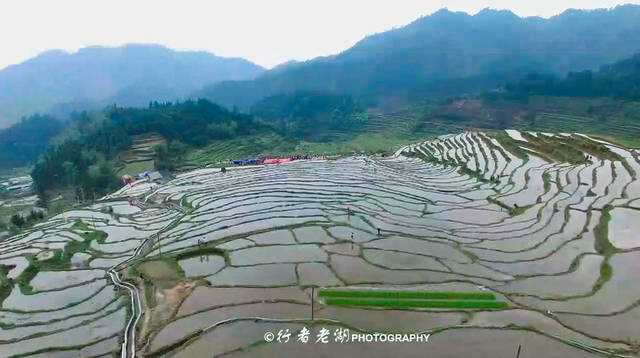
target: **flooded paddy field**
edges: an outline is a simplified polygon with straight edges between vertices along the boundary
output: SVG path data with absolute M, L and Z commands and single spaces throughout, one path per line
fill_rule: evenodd
M 638 192 L 639 158 L 630 150 L 575 135 L 537 135 L 512 131 L 500 135 L 468 132 L 402 147 L 391 157 L 357 157 L 326 161 L 300 161 L 279 165 L 255 166 L 227 170 L 201 169 L 181 174 L 166 184 L 122 189 L 90 207 L 63 213 L 23 234 L 5 239 L 0 244 L 0 356 L 121 356 L 163 357 L 224 356 L 234 357 L 335 356 L 366 354 L 373 356 L 422 356 L 431 349 L 444 357 L 461 357 L 473 349 L 476 356 L 514 356 L 521 345 L 521 357 L 576 357 L 621 356 L 639 353 L 638 317 L 640 257 Z M 403 308 L 331 305 L 316 293 L 322 288 L 355 289 L 491 293 L 507 304 L 505 308 Z M 430 333 L 429 343 L 335 343 L 333 333 L 340 328 L 353 332 Z M 566 144 L 584 148 L 585 159 L 559 160 Z M 263 334 L 289 329 L 290 343 L 266 343 Z M 316 333 L 325 327 L 331 333 L 328 344 L 315 344 Z M 311 330 L 310 344 L 297 343 L 296 336 L 303 328 Z

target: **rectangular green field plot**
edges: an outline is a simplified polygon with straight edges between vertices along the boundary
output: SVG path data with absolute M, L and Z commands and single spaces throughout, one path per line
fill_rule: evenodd
M 474 292 L 469 293 L 457 292 L 435 292 L 413 291 L 369 290 L 342 290 L 328 289 L 319 291 L 318 295 L 325 299 L 326 304 L 331 305 L 357 306 L 380 307 L 407 308 L 447 308 L 470 309 L 502 309 L 508 307 L 507 303 L 500 301 L 496 301 L 496 296 L 492 293 Z
M 493 293 L 480 292 L 436 292 L 414 291 L 377 290 L 349 290 L 323 289 L 318 292 L 318 295 L 322 297 L 358 297 L 381 298 L 414 299 L 420 299 L 443 300 L 449 299 L 454 300 L 495 300 L 496 298 Z
M 498 309 L 507 308 L 507 303 L 500 301 L 485 301 L 457 300 L 427 300 L 405 299 L 386 299 L 364 298 L 351 298 L 336 297 L 332 298 L 328 298 L 324 301 L 329 305 L 359 306 L 378 307 L 411 308 L 450 308 L 473 309 Z

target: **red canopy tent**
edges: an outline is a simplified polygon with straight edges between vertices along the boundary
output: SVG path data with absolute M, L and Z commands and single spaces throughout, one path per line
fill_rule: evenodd
M 290 162 L 294 159 L 290 158 L 268 158 L 263 161 L 264 164 L 274 164 Z

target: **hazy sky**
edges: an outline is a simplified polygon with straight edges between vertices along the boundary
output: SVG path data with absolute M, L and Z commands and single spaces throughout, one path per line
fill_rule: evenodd
M 89 45 L 103 45 L 116 46 L 128 43 L 156 43 L 180 50 L 205 50 L 220 56 L 243 57 L 268 68 L 291 59 L 304 60 L 319 56 L 337 53 L 351 46 L 366 35 L 402 26 L 423 15 L 427 15 L 444 7 L 473 14 L 486 7 L 511 10 L 521 16 L 537 16 L 550 17 L 569 8 L 608 8 L 619 4 L 639 1 L 591 0 L 524 1 L 512 0 L 328 0 L 307 1 L 303 0 L 176 0 L 172 1 L 122 0 L 9 0 L 0 2 L 0 68 L 23 61 L 49 49 L 61 49 L 72 52 Z

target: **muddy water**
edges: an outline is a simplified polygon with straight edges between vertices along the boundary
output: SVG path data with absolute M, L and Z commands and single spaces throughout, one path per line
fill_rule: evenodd
M 465 263 L 470 262 L 469 258 L 462 253 L 451 246 L 435 242 L 424 240 L 401 237 L 392 237 L 394 238 L 382 239 L 373 241 L 365 245 L 367 248 L 373 248 L 401 251 L 409 253 L 414 253 L 441 258 L 445 258 L 454 261 Z
M 12 310 L 30 311 L 39 310 L 54 310 L 63 308 L 69 304 L 82 301 L 90 297 L 101 289 L 106 285 L 106 280 L 102 279 L 80 286 L 76 286 L 57 291 L 50 291 L 27 295 L 22 294 L 18 286 L 14 288 L 11 294 L 7 297 L 3 303 L 2 308 Z
M 203 335 L 199 339 L 174 353 L 167 356 L 171 357 L 182 358 L 203 357 L 216 356 L 245 347 L 249 344 L 264 341 L 264 336 L 265 332 L 276 332 L 289 330 L 291 336 L 289 340 L 295 340 L 295 333 L 302 329 L 302 324 L 276 323 L 259 323 L 251 321 L 239 321 L 239 322 L 227 324 L 210 331 Z
M 598 255 L 589 255 L 582 258 L 576 271 L 565 275 L 553 276 L 542 276 L 518 280 L 498 288 L 504 292 L 509 292 L 536 296 L 542 298 L 560 298 L 568 296 L 582 295 L 590 293 L 594 285 L 600 276 L 600 267 L 604 258 Z
M 560 312 L 566 312 L 604 315 L 619 312 L 633 305 L 640 296 L 640 286 L 636 285 L 637 279 L 637 273 L 640 268 L 640 252 L 636 251 L 632 252 L 615 254 L 610 258 L 609 262 L 612 268 L 613 274 L 610 280 L 605 283 L 602 288 L 590 296 L 570 299 L 562 301 L 543 300 L 530 297 L 522 298 L 514 298 L 517 302 L 533 307 L 544 310 L 550 310 Z
M 615 204 L 609 229 L 610 241 L 619 248 L 636 248 L 628 233 L 639 230 L 623 225 L 637 221 L 624 205 L 636 205 L 638 197 L 621 198 L 622 193 L 633 194 L 636 186 L 619 161 L 598 163 L 591 166 L 549 163 L 532 154 L 526 164 L 509 153 L 495 152 L 482 141 L 483 134 L 444 136 L 419 148 L 482 170 L 485 177 L 502 173 L 499 184 L 483 182 L 458 172 L 458 168 L 407 157 L 363 159 L 353 158 L 327 162 L 297 162 L 289 165 L 245 168 L 224 174 L 209 170 L 189 173 L 166 185 L 157 187 L 155 198 L 188 201 L 192 206 L 186 214 L 170 208 L 140 210 L 129 207 L 126 201 L 114 204 L 121 216 L 80 209 L 68 213 L 70 224 L 61 216 L 25 234 L 0 243 L 3 260 L 15 260 L 18 267 L 8 272 L 15 278 L 24 267 L 24 254 L 41 252 L 48 246 L 62 247 L 71 240 L 83 240 L 69 229 L 77 217 L 109 234 L 104 244 L 93 243 L 94 250 L 84 254 L 91 267 L 107 268 L 126 259 L 143 238 L 150 237 L 176 219 L 173 225 L 162 234 L 148 258 L 194 248 L 200 239 L 227 252 L 229 267 L 220 256 L 191 257 L 178 262 L 188 279 L 204 278 L 214 287 L 198 287 L 183 303 L 177 320 L 161 330 L 153 349 L 168 345 L 222 318 L 269 314 L 276 319 L 309 314 L 309 286 L 338 286 L 354 284 L 435 290 L 491 291 L 491 287 L 508 295 L 498 297 L 521 308 L 500 312 L 442 312 L 378 311 L 316 306 L 319 312 L 378 330 L 398 330 L 455 326 L 470 318 L 474 325 L 501 328 L 493 331 L 479 329 L 438 333 L 431 342 L 441 356 L 466 356 L 465 343 L 474 344 L 473 355 L 490 356 L 515 355 L 515 342 L 524 341 L 522 356 L 584 356 L 583 352 L 540 335 L 506 330 L 509 325 L 532 326 L 546 333 L 584 339 L 579 330 L 620 341 L 632 333 L 633 306 L 640 296 L 634 282 L 638 259 L 633 252 L 615 254 L 609 259 L 614 275 L 595 294 L 590 291 L 598 279 L 603 258 L 594 252 L 594 229 L 602 214 L 589 205 Z M 26 295 L 13 291 L 3 306 L 26 309 L 52 308 L 49 312 L 24 313 L 0 311 L 1 320 L 22 325 L 5 337 L 23 337 L 28 334 L 68 328 L 85 317 L 88 332 L 101 324 L 92 322 L 116 296 L 112 286 L 104 286 L 97 296 L 70 308 L 61 305 L 83 300 L 101 287 L 92 287 L 93 270 L 41 273 L 31 282 L 36 290 L 65 289 Z M 264 325 L 233 323 L 215 330 L 183 349 L 180 354 L 210 355 L 214 352 L 227 352 L 259 341 Z M 367 353 L 366 346 L 342 346 L 332 346 L 332 356 L 349 354 L 387 356 L 382 345 Z M 533 205 L 523 213 L 513 216 L 486 198 L 490 197 L 511 205 Z M 428 351 L 404 344 L 395 354 L 424 356 Z M 239 353 L 269 356 L 269 346 L 257 346 Z M 554 319 L 531 310 L 552 310 L 566 327 L 559 326 Z M 551 190 L 544 191 L 543 172 L 552 176 Z M 561 311 L 584 313 L 610 316 L 569 315 Z M 128 193 L 143 193 L 147 188 L 138 188 Z M 244 333 L 245 340 L 229 337 Z M 597 196 L 586 197 L 591 187 Z M 69 354 L 82 354 L 79 347 Z M 95 354 L 106 351 L 96 347 Z
M 322 287 L 342 285 L 342 283 L 326 265 L 322 263 L 301 263 L 297 265 L 297 272 L 299 280 L 299 284 L 302 286 L 311 286 Z
M 95 321 L 90 326 L 82 326 L 68 330 L 39 337 L 3 345 L 1 347 L 3 355 L 8 356 L 16 354 L 31 352 L 42 349 L 44 347 L 50 348 L 72 346 L 86 344 L 111 336 L 121 331 L 124 327 L 126 316 L 126 310 L 123 308 L 113 314 Z
M 211 275 L 216 273 L 225 267 L 225 262 L 224 257 L 217 255 L 204 255 L 200 256 L 194 257 L 177 261 L 184 272 L 186 277 L 189 278 Z
M 456 358 L 469 356 L 480 357 L 515 357 L 519 346 L 522 346 L 520 358 L 587 358 L 596 356 L 553 339 L 533 332 L 484 329 L 456 329 L 442 332 L 431 336 L 427 343 L 343 343 L 311 344 L 294 343 L 290 344 L 264 344 L 228 355 L 231 357 L 301 357 L 305 356 L 322 357 L 392 357 L 396 356 L 422 358 L 432 356 L 442 358 Z
M 274 286 L 282 286 L 296 284 L 297 280 L 294 264 L 268 264 L 242 267 L 226 267 L 218 273 L 212 276 L 208 276 L 207 279 L 213 286 L 259 286 L 263 287 Z
M 441 271 L 448 271 L 448 269 L 435 259 L 431 257 L 400 252 L 372 249 L 365 249 L 363 252 L 363 258 L 370 263 L 392 269 L 421 269 Z
M 328 236 L 325 230 L 321 227 L 304 227 L 293 230 L 298 242 L 303 243 L 331 243 L 335 241 L 335 240 Z
M 490 312 L 479 312 L 474 314 L 473 318 L 463 325 L 473 327 L 489 327 L 502 328 L 513 325 L 533 328 L 541 332 L 569 340 L 573 340 L 595 347 L 603 349 L 621 349 L 628 348 L 626 345 L 606 342 L 590 338 L 566 328 L 551 318 L 539 312 L 514 309 L 516 310 L 509 310 Z
M 379 309 L 363 309 L 334 306 L 328 306 L 316 312 L 316 317 L 332 319 L 337 320 L 345 324 L 365 330 L 380 332 L 390 332 L 407 333 L 424 331 L 432 329 L 457 325 L 461 323 L 469 317 L 465 312 L 438 312 L 410 311 Z
M 638 331 L 638 322 L 640 322 L 640 307 L 635 307 L 627 311 L 615 315 L 597 316 L 590 316 L 575 314 L 556 314 L 558 320 L 570 328 L 602 339 L 615 340 L 636 340 L 640 339 L 640 334 Z
M 247 248 L 234 251 L 229 254 L 230 260 L 232 265 L 239 266 L 274 263 L 315 262 L 325 262 L 327 259 L 327 255 L 319 246 L 311 244 L 301 244 L 297 245 L 277 245 L 257 247 Z
M 176 342 L 191 333 L 207 327 L 218 322 L 232 318 L 240 317 L 291 318 L 304 318 L 310 316 L 310 306 L 298 304 L 284 303 L 261 303 L 257 304 L 250 304 L 218 308 L 182 318 L 170 323 L 155 337 L 150 346 L 150 350 L 154 351 L 162 347 Z
M 625 208 L 615 208 L 610 212 L 611 218 L 609 225 L 609 239 L 614 246 L 621 249 L 632 249 L 640 247 L 640 210 L 637 210 Z
M 72 271 L 41 271 L 29 282 L 35 291 L 53 290 L 71 286 L 77 285 L 100 278 L 105 277 L 105 272 L 102 270 L 76 270 Z

